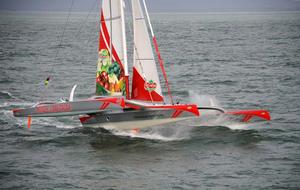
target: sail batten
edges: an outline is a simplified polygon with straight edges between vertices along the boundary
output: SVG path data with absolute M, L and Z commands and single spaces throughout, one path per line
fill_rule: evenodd
M 139 18 L 135 18 L 136 21 L 141 20 L 145 20 L 145 18 L 143 17 Z
M 137 58 L 134 60 L 151 60 L 151 61 L 155 59 L 151 58 Z
M 117 19 L 121 19 L 121 16 L 116 16 L 118 17 L 107 18 L 103 20 L 105 21 L 112 21 Z

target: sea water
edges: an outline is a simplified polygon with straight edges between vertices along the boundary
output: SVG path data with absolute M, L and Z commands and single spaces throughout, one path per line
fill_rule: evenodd
M 33 119 L 31 129 L 26 128 L 26 119 L 12 117 L 11 109 L 27 106 L 42 100 L 57 100 L 61 97 L 68 97 L 73 84 L 78 84 L 74 99 L 86 98 L 94 94 L 95 88 L 95 76 L 98 40 L 98 14 L 71 13 L 70 21 L 66 24 L 67 13 L 51 13 L 47 12 L 33 13 L 2 13 L 0 19 L 0 173 L 0 187 L 4 189 L 298 189 L 300 185 L 300 145 L 300 99 L 300 12 L 237 13 L 151 14 L 153 25 L 165 64 L 173 97 L 180 102 L 193 102 L 203 105 L 213 105 L 228 109 L 267 109 L 271 113 L 272 121 L 241 124 L 220 121 L 203 126 L 189 121 L 137 133 L 84 128 L 76 117 Z M 128 42 L 129 60 L 132 60 L 132 42 Z M 53 77 L 46 89 L 43 82 L 49 76 Z M 127 27 L 129 41 L 133 37 Z M 66 29 L 65 34 L 61 37 L 64 26 Z

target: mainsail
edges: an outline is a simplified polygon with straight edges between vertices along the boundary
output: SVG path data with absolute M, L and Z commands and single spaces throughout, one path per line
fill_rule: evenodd
M 139 0 L 132 0 L 133 23 L 134 45 L 133 75 L 132 78 L 132 89 L 131 98 L 134 99 L 148 101 L 154 101 L 159 102 L 163 101 L 162 91 L 156 66 L 151 44 L 147 27 L 144 15 Z
M 96 95 L 126 95 L 126 81 L 125 76 L 128 76 L 127 66 L 126 43 L 125 34 L 123 4 L 123 0 L 103 0 L 102 2 L 100 24 L 98 58 L 96 80 Z

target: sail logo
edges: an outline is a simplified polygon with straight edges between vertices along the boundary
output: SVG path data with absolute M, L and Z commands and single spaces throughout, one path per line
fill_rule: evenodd
M 149 80 L 148 82 L 145 82 L 144 86 L 145 90 L 150 91 L 150 92 L 156 89 L 157 85 L 153 80 Z

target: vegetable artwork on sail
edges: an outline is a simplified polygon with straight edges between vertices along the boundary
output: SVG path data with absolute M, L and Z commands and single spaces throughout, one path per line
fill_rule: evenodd
M 98 64 L 97 64 L 96 85 L 96 94 L 99 95 L 124 95 L 125 93 L 125 88 L 124 71 L 116 61 L 113 61 L 113 64 L 108 50 L 106 49 L 101 49 L 99 52 Z
M 96 95 L 117 96 L 126 95 L 126 91 L 125 72 L 124 68 L 126 68 L 125 61 L 126 60 L 124 50 L 125 44 L 125 40 L 123 36 L 125 32 L 122 26 L 122 16 L 121 1 L 115 0 L 113 1 L 103 1 L 102 3 L 100 23 L 99 39 L 98 56 L 97 68 L 96 77 Z

